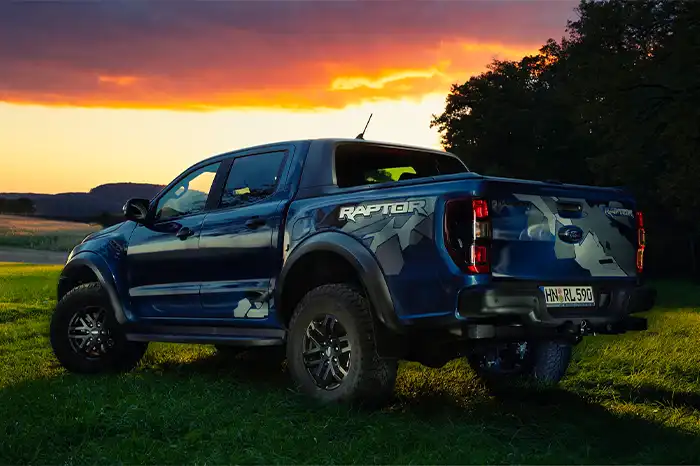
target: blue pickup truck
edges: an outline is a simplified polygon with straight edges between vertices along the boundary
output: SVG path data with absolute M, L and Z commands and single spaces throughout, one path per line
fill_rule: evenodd
M 511 384 L 525 379 L 553 385 L 565 375 L 573 346 L 585 336 L 646 329 L 646 319 L 634 315 L 653 306 L 654 291 L 642 283 L 645 239 L 643 215 L 624 190 L 483 176 L 472 172 L 456 156 L 442 151 L 355 139 L 319 139 L 275 143 L 222 154 L 195 164 L 175 179 L 152 200 L 132 199 L 124 205 L 125 222 L 87 236 L 71 253 L 58 281 L 58 301 L 49 330 L 54 354 L 66 369 L 83 374 L 135 368 L 150 341 L 211 344 L 221 352 L 254 351 L 263 345 L 285 348 L 288 369 L 297 388 L 320 401 L 383 402 L 392 392 L 399 360 L 412 360 L 435 368 L 463 356 L 487 384 Z

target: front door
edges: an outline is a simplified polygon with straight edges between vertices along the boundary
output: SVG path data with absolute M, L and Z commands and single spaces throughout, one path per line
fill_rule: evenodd
M 202 317 L 209 319 L 220 319 L 248 326 L 272 325 L 269 292 L 271 288 L 271 279 L 280 271 L 282 254 L 279 248 L 279 234 L 283 210 L 289 197 L 289 191 L 279 183 L 285 173 L 289 152 L 281 150 L 270 152 L 241 156 L 234 158 L 218 206 L 205 217 L 200 240 L 200 255 L 208 263 L 201 289 Z
M 130 296 L 134 313 L 140 318 L 149 319 L 196 316 L 201 310 L 199 295 L 202 265 L 198 253 L 201 230 L 207 209 L 207 202 L 220 162 L 195 169 L 186 174 L 161 195 L 153 205 L 145 225 L 139 225 L 134 231 L 129 242 L 126 261 Z

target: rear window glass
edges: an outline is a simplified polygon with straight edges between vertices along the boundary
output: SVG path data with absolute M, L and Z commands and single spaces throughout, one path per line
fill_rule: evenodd
M 344 188 L 426 177 L 467 172 L 468 170 L 459 160 L 446 154 L 399 148 L 376 146 L 364 144 L 345 144 L 337 147 L 335 153 L 335 162 L 336 180 L 338 187 Z

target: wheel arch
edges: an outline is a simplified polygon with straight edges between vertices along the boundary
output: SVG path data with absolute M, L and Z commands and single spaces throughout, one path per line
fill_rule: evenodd
M 318 258 L 333 258 L 334 264 L 348 269 L 338 271 L 342 273 L 352 271 L 365 292 L 371 304 L 374 315 L 386 328 L 396 333 L 402 333 L 402 327 L 397 317 L 394 303 L 382 269 L 371 252 L 355 238 L 340 232 L 323 232 L 310 237 L 294 249 L 286 261 L 280 274 L 275 293 L 275 300 L 278 304 L 284 324 L 288 323 L 294 308 L 301 297 L 293 294 L 300 279 L 300 273 L 305 273 L 308 264 Z
M 106 262 L 97 254 L 90 252 L 83 252 L 78 255 L 70 259 L 62 271 L 59 280 L 57 288 L 57 300 L 60 301 L 70 290 L 83 283 L 95 282 L 99 282 L 107 292 L 115 314 L 115 319 L 119 324 L 123 324 L 127 321 L 124 309 L 118 294 L 113 274 Z

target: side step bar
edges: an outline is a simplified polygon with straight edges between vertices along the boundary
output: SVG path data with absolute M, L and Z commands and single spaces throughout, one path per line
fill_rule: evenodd
M 138 332 L 126 332 L 126 338 L 131 341 L 150 342 L 148 341 L 175 343 L 210 344 L 216 344 L 223 343 L 234 346 L 269 346 L 284 345 L 286 334 L 285 330 L 258 328 L 244 328 L 222 327 L 174 325 L 156 325 L 152 326 L 139 327 Z

